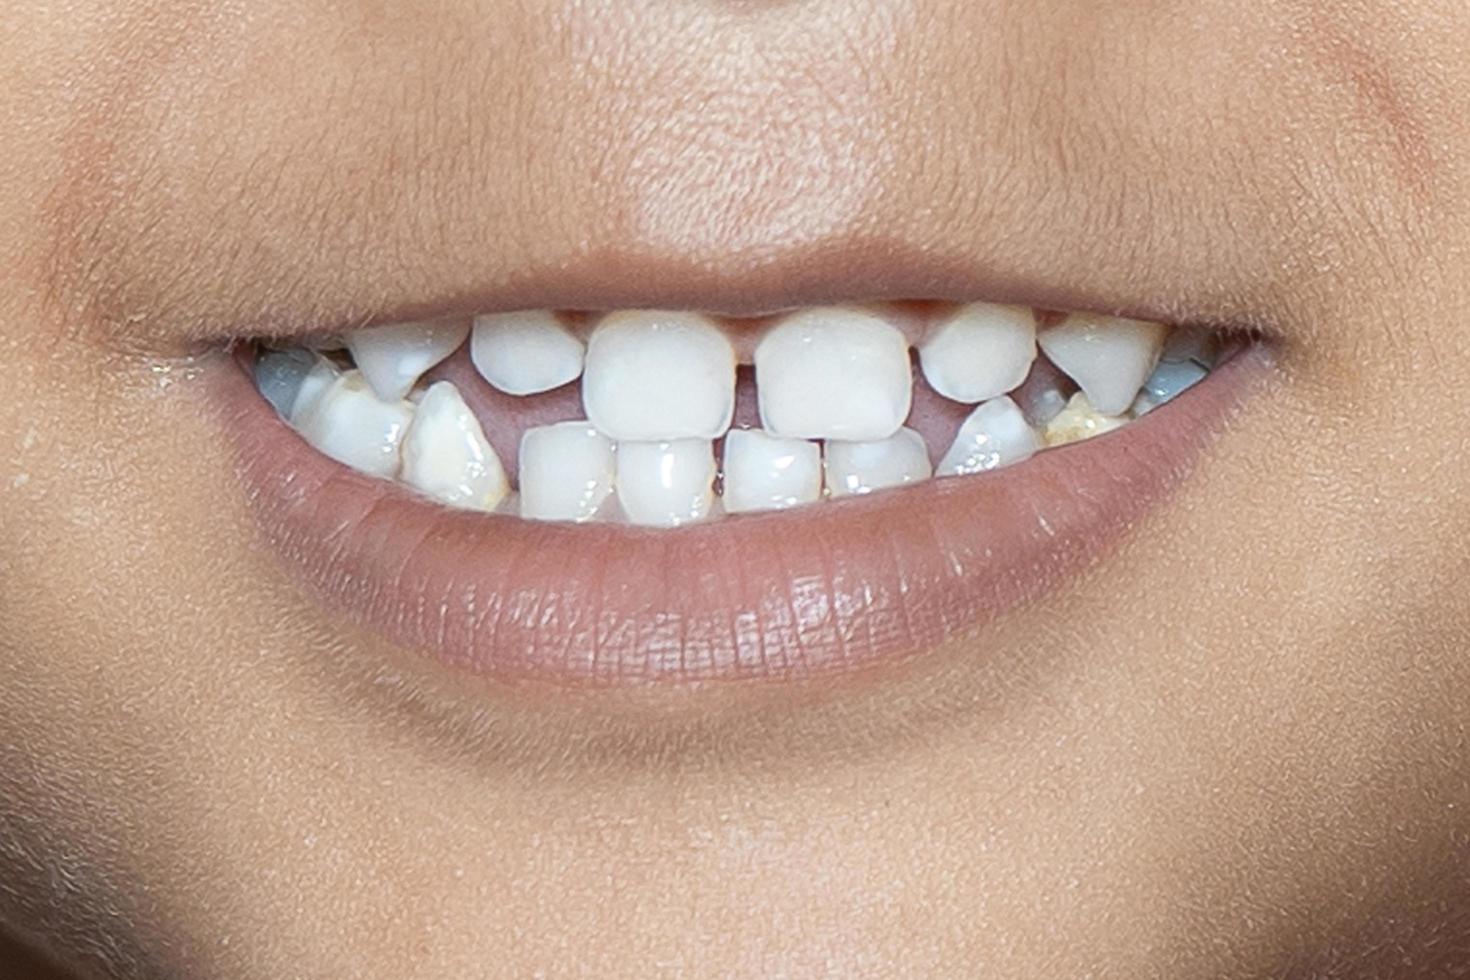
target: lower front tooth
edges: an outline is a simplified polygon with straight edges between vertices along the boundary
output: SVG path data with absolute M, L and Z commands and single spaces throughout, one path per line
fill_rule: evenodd
M 784 509 L 819 500 L 822 488 L 822 467 L 820 446 L 813 442 L 775 437 L 760 431 L 735 429 L 725 437 L 722 500 L 726 513 L 741 513 Z
M 833 497 L 867 494 L 882 489 L 900 486 L 928 479 L 933 473 L 926 445 L 922 437 L 912 429 L 902 428 L 894 436 L 883 440 L 867 442 L 846 442 L 830 441 L 825 444 L 825 465 L 828 493 Z
M 716 472 L 711 440 L 688 439 L 665 442 L 622 442 L 617 447 L 617 496 L 630 523 L 647 526 L 672 527 L 699 521 L 709 516 L 713 502 L 713 488 Z
M 1008 397 L 1000 397 L 982 404 L 964 422 L 952 446 L 936 470 L 938 476 L 968 475 L 1005 467 L 1028 459 L 1041 448 L 1040 440 L 1015 402 Z
M 502 463 L 485 437 L 481 425 L 465 403 L 457 388 L 451 382 L 440 382 L 431 386 L 418 405 L 401 447 L 402 466 L 400 480 L 447 505 L 492 512 L 509 493 L 509 484 Z
M 297 411 L 293 424 L 304 439 L 322 453 L 357 470 L 379 477 L 393 477 L 400 468 L 400 445 L 414 414 L 414 405 L 404 400 L 388 402 L 379 399 L 358 370 L 352 370 L 341 375 L 311 404 Z
M 528 429 L 523 435 L 519 451 L 520 512 L 523 518 L 544 521 L 585 522 L 594 519 L 613 490 L 616 470 L 614 443 L 585 421 L 572 421 Z

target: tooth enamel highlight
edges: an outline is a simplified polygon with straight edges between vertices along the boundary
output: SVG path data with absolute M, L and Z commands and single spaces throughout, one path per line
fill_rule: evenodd
M 690 313 L 651 311 L 629 311 L 606 316 L 594 330 L 588 346 L 582 390 L 587 417 L 597 429 L 617 441 L 661 441 L 690 438 L 716 439 L 729 428 L 734 411 L 735 351 L 722 331 L 705 317 Z
M 1050 360 L 1077 383 L 1094 407 L 1104 415 L 1118 415 L 1128 410 L 1141 387 L 1158 361 L 1167 331 L 1166 326 L 1150 322 L 1085 314 L 1074 314 L 1058 325 L 1042 331 L 1037 340 Z
M 919 348 L 921 364 L 926 380 L 938 394 L 955 401 L 973 404 L 985 401 L 1018 388 L 1026 379 L 1036 355 L 1036 318 L 1031 308 L 978 303 L 962 307 L 930 332 Z
M 1193 361 L 1188 360 L 1177 362 L 1161 362 L 1144 385 L 1132 407 L 1134 416 L 1142 415 L 1172 400 L 1184 391 L 1203 380 L 1209 374 L 1206 369 Z
M 361 329 L 348 334 L 347 345 L 356 365 L 376 393 L 385 401 L 396 401 L 405 397 L 422 375 L 447 358 L 464 343 L 469 331 L 469 324 L 461 322 L 412 323 Z
M 1072 397 L 1065 409 L 1049 423 L 1043 435 L 1043 440 L 1048 447 L 1056 447 L 1082 441 L 1116 430 L 1126 424 L 1127 419 L 1098 413 L 1084 392 L 1079 392 Z
M 827 491 L 833 497 L 859 495 L 921 481 L 931 477 L 932 469 L 926 445 L 922 437 L 912 429 L 902 428 L 888 439 L 860 442 L 830 441 L 825 444 L 825 467 Z
M 439 382 L 430 387 L 418 404 L 401 446 L 402 467 L 399 478 L 405 483 L 443 503 L 467 509 L 493 511 L 510 492 L 509 482 L 500 460 L 485 438 L 481 425 L 465 403 L 457 388 L 451 382 Z
M 713 486 L 717 469 L 709 440 L 687 439 L 661 442 L 623 442 L 617 446 L 617 496 L 626 517 L 633 524 L 656 527 L 673 527 L 702 520 L 710 515 L 714 499 Z
M 520 513 L 523 518 L 546 521 L 586 522 L 594 519 L 613 490 L 616 472 L 614 443 L 585 421 L 573 421 L 529 429 L 523 435 L 519 452 Z
M 838 439 L 857 442 L 889 439 L 901 428 L 911 409 L 913 382 L 906 337 L 877 315 L 860 310 L 834 307 L 813 309 L 787 316 L 760 341 L 754 359 L 762 427 L 776 436 L 805 439 Z
M 471 359 L 478 372 L 490 385 L 507 394 L 522 396 L 549 391 L 576 380 L 582 374 L 585 350 L 583 343 L 569 331 L 552 311 L 538 310 L 479 316 L 474 319 L 471 343 Z
M 953 444 L 935 471 L 938 476 L 954 476 L 980 473 L 1012 465 L 1028 459 L 1041 448 L 1041 441 L 1013 400 L 1008 397 L 1000 397 L 980 405 L 964 422 Z
M 414 405 L 404 400 L 389 402 L 380 400 L 369 386 L 359 371 L 353 370 L 341 375 L 310 405 L 298 411 L 295 426 L 304 439 L 322 453 L 353 468 L 374 476 L 389 477 L 396 475 L 400 466 L 400 445 L 414 414 Z
M 820 500 L 823 479 L 820 445 L 808 441 L 779 438 L 756 430 L 733 430 L 726 435 L 724 447 L 723 486 L 722 502 L 726 513 L 742 513 L 785 509 Z

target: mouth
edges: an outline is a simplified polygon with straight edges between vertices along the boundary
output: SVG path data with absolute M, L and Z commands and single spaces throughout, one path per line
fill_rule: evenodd
M 1271 361 L 1269 346 L 1255 335 L 1199 325 L 947 299 L 818 306 L 741 318 L 682 310 L 524 310 L 238 342 L 220 384 L 243 480 L 267 541 L 323 602 L 397 645 L 496 681 L 625 686 L 808 679 L 907 661 L 1045 593 L 1095 563 L 1180 483 Z

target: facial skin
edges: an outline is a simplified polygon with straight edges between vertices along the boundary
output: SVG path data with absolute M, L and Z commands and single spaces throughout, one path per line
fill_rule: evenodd
M 870 0 L 370 3 L 17 2 L 0 29 L 0 353 L 0 924 L 83 973 L 200 978 L 554 976 L 1438 977 L 1470 956 L 1467 630 L 1470 330 L 1470 9 L 1460 0 Z M 844 238 L 944 263 L 962 258 L 1069 307 L 1129 307 L 1265 331 L 1279 364 L 1176 497 L 1093 570 L 900 671 L 834 686 L 571 696 L 462 683 L 350 626 L 306 597 L 259 539 L 200 370 L 226 337 L 473 304 L 476 295 L 630 306 L 642 285 L 619 278 L 618 264 L 652 254 L 694 269 L 687 306 L 718 307 L 807 274 Z M 518 281 L 589 254 L 610 271 L 557 297 L 516 295 Z

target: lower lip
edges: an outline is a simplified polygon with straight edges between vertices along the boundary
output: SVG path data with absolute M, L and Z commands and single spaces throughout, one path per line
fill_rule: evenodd
M 634 686 L 803 680 L 836 676 L 903 662 L 977 628 L 1006 610 L 1035 599 L 1102 555 L 1182 481 L 1269 365 L 1268 351 L 1253 345 L 1165 407 L 1103 438 L 1044 453 L 1014 468 L 795 510 L 659 531 L 612 525 L 559 525 L 441 509 L 390 483 L 362 476 L 318 454 L 280 420 L 232 358 L 209 378 L 236 450 L 239 476 L 265 539 L 318 599 L 396 644 L 497 682 L 537 682 L 563 686 Z

